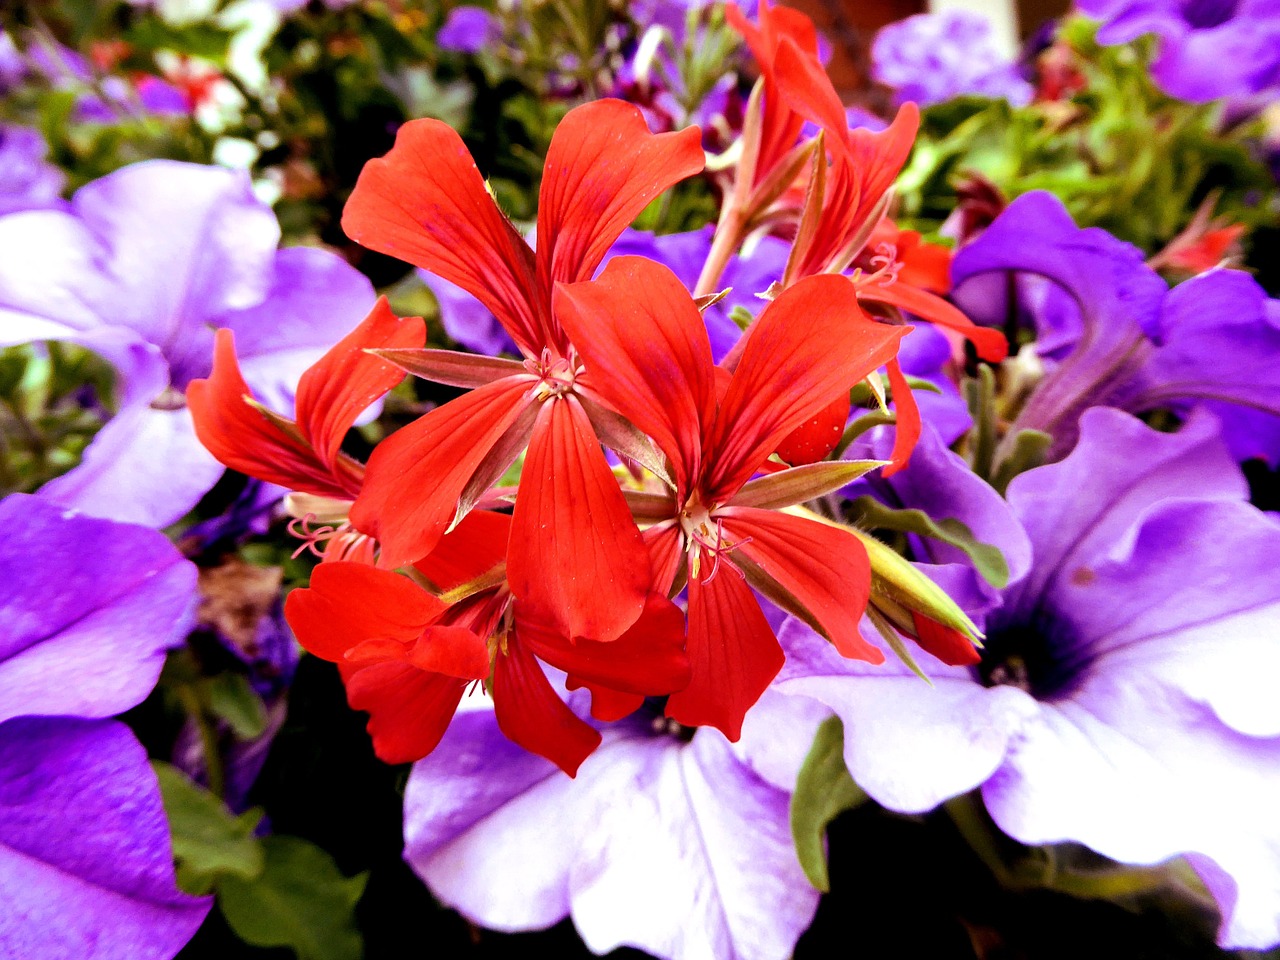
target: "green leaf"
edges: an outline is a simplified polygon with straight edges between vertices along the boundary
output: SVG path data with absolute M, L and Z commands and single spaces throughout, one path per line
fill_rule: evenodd
M 999 549 L 992 545 L 978 541 L 966 524 L 953 517 L 935 521 L 920 509 L 894 509 L 885 506 L 869 496 L 861 496 L 854 501 L 852 507 L 864 528 L 896 531 L 930 537 L 958 548 L 970 558 L 981 575 L 993 586 L 1000 589 L 1007 585 L 1009 573 L 1006 561 Z
M 815 888 L 825 893 L 829 891 L 829 876 L 824 839 L 827 826 L 840 813 L 858 806 L 869 798 L 849 775 L 843 757 L 843 726 L 839 717 L 831 717 L 821 725 L 800 771 L 790 807 L 790 824 L 798 858 L 807 877 Z
M 355 923 L 354 909 L 363 894 L 369 874 L 344 877 L 328 853 L 303 839 L 289 836 L 271 836 L 262 841 L 266 857 L 265 869 L 255 881 L 228 876 L 219 886 L 218 903 L 231 929 L 248 944 L 265 947 L 289 947 L 301 960 L 362 960 L 364 943 Z
M 226 722 L 240 740 L 252 740 L 262 735 L 267 726 L 267 714 L 263 702 L 244 675 L 231 672 L 224 672 L 204 681 L 209 711 L 214 716 Z
M 235 877 L 251 880 L 262 873 L 265 864 L 262 842 L 252 835 L 263 814 L 257 807 L 236 818 L 215 795 L 196 785 L 174 766 L 153 760 L 171 830 L 178 885 L 186 892 L 199 895 L 207 893 L 224 877 Z

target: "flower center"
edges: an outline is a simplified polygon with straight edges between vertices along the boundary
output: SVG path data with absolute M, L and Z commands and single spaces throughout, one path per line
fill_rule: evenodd
M 1184 0 L 1181 4 L 1181 13 L 1186 23 L 1194 29 L 1210 29 L 1224 24 L 1235 15 L 1239 0 Z
M 704 583 L 710 583 L 718 573 L 722 557 L 734 549 L 751 541 L 750 537 L 737 541 L 730 542 L 723 529 L 723 520 L 714 516 L 715 505 L 707 508 L 695 494 L 680 513 L 679 520 L 685 539 L 689 560 L 689 575 L 691 579 L 699 579 Z M 704 571 L 708 566 L 710 571 L 703 576 Z
M 537 360 L 528 359 L 524 361 L 525 368 L 540 379 L 536 389 L 537 400 L 545 400 L 562 396 L 574 390 L 576 379 L 583 371 L 575 355 L 567 358 L 552 354 L 550 350 L 544 348 L 541 357 Z
M 1018 687 L 1042 702 L 1065 699 L 1077 688 L 1087 672 L 1091 657 L 1060 620 L 1036 617 L 1037 622 L 991 628 L 985 643 L 982 660 L 976 669 L 981 680 L 988 687 L 1005 685 Z

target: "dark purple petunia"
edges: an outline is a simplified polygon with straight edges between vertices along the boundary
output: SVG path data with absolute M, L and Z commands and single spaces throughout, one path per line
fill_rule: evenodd
M 0 520 L 7 534 L 0 547 L 0 747 L 0 925 L 0 955 L 18 960 L 163 960 L 174 955 L 194 933 L 209 910 L 211 899 L 188 897 L 176 888 L 169 834 L 155 776 L 142 747 L 124 725 L 106 718 L 139 704 L 153 688 L 168 649 L 182 642 L 194 615 L 196 571 L 160 533 L 141 527 L 85 517 L 26 495 L 14 494 L 0 502 Z
M 1280 837 L 1273 812 L 1280 799 L 1280 703 L 1272 689 L 1280 663 L 1280 524 L 1246 503 L 1247 488 L 1207 413 L 1195 415 L 1178 434 L 1160 434 L 1123 412 L 1099 408 L 1084 414 L 1079 443 L 1066 460 L 1022 474 L 1009 486 L 1008 503 L 1031 544 L 1032 567 L 1003 593 L 1001 606 L 986 615 L 983 660 L 978 668 L 935 667 L 928 686 L 893 661 L 879 668 L 841 658 L 806 627 L 793 621 L 782 632 L 789 656 L 775 689 L 813 697 L 839 713 L 846 727 L 845 757 L 854 778 L 874 799 L 895 810 L 918 812 L 979 786 L 991 816 L 1009 835 L 1028 844 L 1076 841 L 1120 862 L 1149 865 L 1185 855 L 1223 911 L 1220 941 L 1224 946 L 1264 948 L 1280 942 Z M 953 509 L 943 491 L 931 512 Z
M 1056 197 L 1038 190 L 1016 199 L 979 238 L 957 253 L 951 273 L 962 305 L 980 298 L 982 293 L 1001 289 L 1008 275 L 1044 277 L 1060 292 L 1050 297 L 1038 287 L 1040 310 L 1033 309 L 1035 323 L 1057 360 L 1019 414 L 1014 427 L 1044 430 L 1054 437 L 1053 456 L 1060 456 L 1072 447 L 1080 414 L 1089 407 L 1107 405 L 1138 413 L 1165 408 L 1184 415 L 1203 405 L 1222 415 L 1224 434 L 1239 459 L 1260 455 L 1274 465 L 1280 460 L 1280 393 L 1280 309 L 1246 273 L 1218 268 L 1189 279 L 1172 290 L 1145 262 L 1140 251 L 1098 228 L 1079 229 Z
M 1149 33 L 1158 38 L 1158 55 L 1151 68 L 1154 79 L 1167 94 L 1189 101 L 1201 102 L 1230 97 L 1247 97 L 1280 83 L 1280 3 L 1275 0 L 1075 0 L 1079 11 L 1102 22 L 1096 38 L 1103 44 L 1126 43 Z
M 503 931 L 542 929 L 570 915 L 589 949 L 601 954 L 626 944 L 670 960 L 716 957 L 737 960 L 784 960 L 812 919 L 819 895 L 805 878 L 795 854 L 788 818 L 789 797 L 801 762 L 827 709 L 806 699 L 767 694 L 747 717 L 741 741 L 732 745 L 713 729 L 681 730 L 648 708 L 601 731 L 605 740 L 571 780 L 550 763 L 514 746 L 500 734 L 486 698 L 469 697 L 436 752 L 415 764 L 405 795 L 406 859 L 439 899 L 479 925 Z M 568 702 L 581 708 L 581 693 Z
M 271 409 L 289 412 L 299 375 L 364 316 L 375 297 L 368 281 L 336 255 L 317 248 L 277 248 L 281 232 L 271 209 L 254 197 L 246 174 L 215 167 L 158 160 L 131 165 L 79 189 L 66 208 L 18 211 L 0 217 L 0 245 L 8 254 L 0 263 L 0 346 L 50 339 L 78 343 L 103 355 L 117 370 L 117 412 L 90 444 L 79 467 L 46 485 L 40 495 L 97 515 L 160 526 L 177 521 L 216 481 L 224 469 L 197 441 L 182 393 L 188 381 L 210 373 L 214 330 L 233 329 L 244 375 L 257 397 Z

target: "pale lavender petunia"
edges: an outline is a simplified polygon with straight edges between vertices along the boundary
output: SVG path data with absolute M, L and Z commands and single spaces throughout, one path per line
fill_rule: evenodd
M 7 534 L 0 546 L 0 755 L 0 947 L 0 955 L 18 960 L 160 960 L 173 956 L 194 933 L 211 907 L 211 899 L 188 897 L 176 888 L 169 835 L 156 780 L 144 750 L 125 726 L 108 718 L 140 703 L 154 687 L 167 650 L 181 643 L 194 617 L 196 571 L 160 533 L 142 527 L 82 516 L 30 496 L 15 493 L 0 502 L 0 520 Z
M 935 14 L 917 14 L 883 27 L 876 35 L 871 52 L 873 77 L 878 82 L 895 89 L 898 102 L 913 101 L 924 107 L 965 95 L 1002 98 L 1019 107 L 1030 102 L 1034 89 L 1019 72 L 1016 64 L 1004 57 L 996 47 L 989 19 L 978 13 L 957 9 Z
M 1140 251 L 1098 228 L 1079 229 L 1056 197 L 1038 190 L 1016 199 L 979 238 L 958 252 L 951 269 L 961 304 L 971 303 L 975 283 L 981 292 L 1011 273 L 1020 278 L 1031 275 L 1051 281 L 1058 293 L 1026 303 L 1051 356 L 1058 359 L 1018 416 L 1014 429 L 1035 428 L 1054 436 L 1053 456 L 1061 456 L 1073 446 L 1079 414 L 1090 406 L 1109 405 L 1137 413 L 1166 408 L 1182 415 L 1201 405 L 1222 413 L 1225 435 L 1239 459 L 1259 455 L 1274 464 L 1280 460 L 1280 447 L 1268 442 L 1277 438 L 1280 413 L 1280 309 L 1246 273 L 1223 269 L 1210 270 L 1171 289 L 1145 262 Z M 1235 423 L 1239 410 L 1251 412 L 1250 423 L 1262 422 L 1263 431 L 1237 427 Z
M 1096 38 L 1104 45 L 1126 43 L 1149 33 L 1158 39 L 1158 54 L 1151 68 L 1154 79 L 1167 94 L 1197 103 L 1227 97 L 1247 97 L 1280 83 L 1280 3 L 1275 0 L 1075 0 L 1079 11 L 1102 22 Z
M 43 487 L 41 495 L 92 513 L 157 526 L 171 523 L 188 511 L 221 475 L 222 467 L 198 443 L 181 393 L 191 379 L 209 374 L 215 328 L 232 328 L 247 382 L 267 406 L 289 412 L 300 373 L 361 320 L 375 298 L 369 281 L 335 255 L 317 248 L 276 249 L 281 233 L 272 211 L 253 196 L 246 174 L 221 168 L 157 160 L 131 165 L 80 189 L 65 209 L 14 212 L 0 218 L 0 345 L 47 340 L 73 341 L 98 352 L 117 368 L 118 412 L 95 437 L 79 467 Z
M 870 796 L 894 810 L 921 811 L 978 786 L 995 822 L 1014 838 L 1032 844 L 1076 841 L 1120 862 L 1152 865 L 1183 854 L 1196 869 L 1223 911 L 1220 942 L 1227 947 L 1268 947 L 1280 941 L 1280 839 L 1273 812 L 1280 799 L 1280 707 L 1272 682 L 1280 666 L 1280 586 L 1273 573 L 1280 560 L 1280 524 L 1246 503 L 1247 488 L 1207 413 L 1196 414 L 1178 434 L 1161 434 L 1121 411 L 1098 408 L 1084 414 L 1079 445 L 1065 460 L 1018 476 L 1009 489 L 1009 503 L 1031 542 L 1034 565 L 985 619 L 986 647 L 979 669 L 934 668 L 930 688 L 893 663 L 875 668 L 841 659 L 804 626 L 791 622 L 783 632 L 790 654 L 776 689 L 814 697 L 844 718 L 849 771 Z
M 599 954 L 627 944 L 671 960 L 711 957 L 750 960 L 788 957 L 815 913 L 818 897 L 797 862 L 788 821 L 789 794 L 816 728 L 829 712 L 806 699 L 770 694 L 748 715 L 740 743 L 732 745 L 715 730 L 675 731 L 657 710 L 648 709 L 603 730 L 604 742 L 571 780 L 549 763 L 514 746 L 501 735 L 487 705 L 469 698 L 436 752 L 415 765 L 406 792 L 406 858 L 439 899 L 481 926 L 507 931 L 545 928 L 570 915 L 588 947 Z

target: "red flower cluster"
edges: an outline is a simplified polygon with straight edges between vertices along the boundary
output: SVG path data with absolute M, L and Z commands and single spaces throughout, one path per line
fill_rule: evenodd
M 884 193 L 902 161 L 911 135 L 897 124 L 884 141 L 832 127 L 834 192 L 821 200 L 821 230 L 800 225 L 795 263 L 727 366 L 716 367 L 697 300 L 664 265 L 624 256 L 594 276 L 618 234 L 661 192 L 704 167 L 697 129 L 652 135 L 636 107 L 609 99 L 571 110 L 552 139 L 540 191 L 536 253 L 502 215 L 457 133 L 434 119 L 408 122 L 388 155 L 367 165 L 345 211 L 343 226 L 357 242 L 425 268 L 472 293 L 494 313 L 524 355 L 521 362 L 425 349 L 422 320 L 395 318 L 384 303 L 305 375 L 299 387 L 296 422 L 266 410 L 247 396 L 229 332 L 221 331 L 211 378 L 191 384 L 188 396 L 201 440 L 228 466 L 294 490 L 292 512 L 326 521 L 329 542 L 309 588 L 290 594 L 286 613 L 304 648 L 340 665 L 352 706 L 368 711 L 376 749 L 388 761 L 416 760 L 435 747 L 469 686 L 486 685 L 502 730 L 512 739 L 572 773 L 601 740 L 594 726 L 567 707 L 543 667 L 563 672 L 568 689 L 588 689 L 593 720 L 606 723 L 635 711 L 646 697 L 666 696 L 668 716 L 685 725 L 710 724 L 737 738 L 743 718 L 782 666 L 783 654 L 753 590 L 812 625 L 845 655 L 879 663 L 884 656 L 858 632 L 873 582 L 867 551 L 855 533 L 798 508 L 880 463 L 820 462 L 832 445 L 803 440 L 835 408 L 841 430 L 852 388 L 887 365 L 901 416 L 910 396 L 894 358 L 906 327 L 878 322 L 860 308 L 859 297 L 918 308 L 914 293 L 893 297 L 825 270 L 832 251 L 849 249 L 849 237 L 881 223 Z M 780 179 L 764 168 L 794 156 L 805 116 L 835 121 L 790 92 L 817 62 L 811 27 L 763 2 L 761 28 L 749 37 L 765 65 L 770 109 L 791 111 L 764 118 L 753 183 Z M 366 468 L 340 451 L 341 441 L 358 414 L 397 383 L 405 371 L 470 391 L 433 410 L 377 446 Z M 908 634 L 962 662 L 973 647 L 936 640 L 945 627 L 925 617 Z M 518 489 L 493 489 L 526 449 Z M 605 446 L 633 467 L 628 474 L 609 467 Z M 671 600 L 687 585 L 687 615 Z M 776 463 L 780 449 L 799 467 Z

